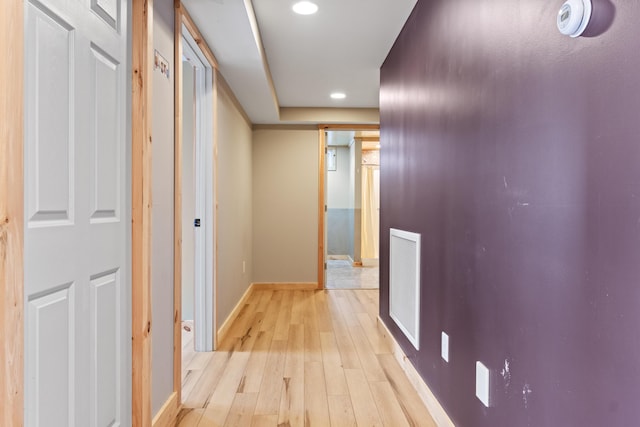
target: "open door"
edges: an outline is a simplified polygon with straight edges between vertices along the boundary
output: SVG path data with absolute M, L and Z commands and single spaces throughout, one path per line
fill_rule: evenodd
M 178 84 L 183 84 L 182 129 L 182 235 L 182 280 L 183 320 L 194 320 L 194 342 L 196 351 L 213 351 L 214 347 L 214 261 L 214 232 L 213 201 L 215 197 L 213 182 L 213 102 L 212 94 L 213 71 L 211 66 L 188 30 L 182 25 L 182 81 Z M 189 314 L 194 316 L 190 319 L 186 318 Z

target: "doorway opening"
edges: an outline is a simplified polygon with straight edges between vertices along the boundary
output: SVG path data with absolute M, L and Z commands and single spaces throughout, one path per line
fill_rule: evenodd
M 214 198 L 213 171 L 213 68 L 187 28 L 182 25 L 182 65 L 180 82 L 182 93 L 181 116 L 182 120 L 181 141 L 181 180 L 180 187 L 181 195 L 182 239 L 181 266 L 182 324 L 183 346 L 187 353 L 213 351 L 215 342 L 214 313 L 214 233 L 213 202 Z
M 326 289 L 374 289 L 379 287 L 378 255 L 379 251 L 379 128 L 375 126 L 370 128 L 336 129 L 322 129 L 321 142 L 324 147 L 325 161 L 322 169 L 324 186 L 323 197 L 324 205 L 323 226 L 322 281 Z

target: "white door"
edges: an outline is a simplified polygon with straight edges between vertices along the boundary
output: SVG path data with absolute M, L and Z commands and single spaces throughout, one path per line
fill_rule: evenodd
M 183 56 L 193 68 L 194 85 L 193 89 L 194 107 L 194 121 L 190 124 L 184 122 L 183 126 L 193 125 L 193 159 L 191 171 L 183 170 L 183 174 L 192 173 L 192 178 L 194 197 L 194 212 L 184 214 L 190 216 L 193 229 L 193 265 L 186 268 L 193 268 L 194 292 L 194 342 L 196 351 L 214 351 L 214 345 L 214 267 L 214 233 L 213 202 L 214 198 L 213 175 L 213 103 L 212 99 L 213 83 L 212 70 L 204 55 L 187 29 L 183 25 Z
M 191 124 L 184 123 L 183 127 L 193 125 L 193 160 L 190 171 L 183 170 L 183 174 L 192 173 L 191 180 L 183 180 L 183 191 L 194 191 L 194 211 L 184 215 L 191 215 L 191 227 L 193 227 L 193 265 L 186 268 L 193 268 L 194 292 L 194 342 L 196 351 L 214 351 L 215 319 L 214 289 L 215 283 L 214 269 L 215 251 L 214 243 L 215 234 L 213 206 L 215 198 L 213 184 L 213 97 L 213 71 L 206 58 L 187 29 L 182 26 L 182 54 L 193 69 L 193 112 L 194 119 Z M 192 188 L 185 188 L 184 184 L 188 181 L 192 182 Z
M 182 321 L 194 321 L 195 258 L 195 235 L 194 218 L 196 217 L 195 204 L 195 98 L 194 82 L 195 70 L 188 60 L 183 57 L 181 78 L 182 82 L 182 156 L 182 178 L 181 182 L 182 188 L 181 198 L 182 204 L 182 255 L 181 259 L 182 265 Z
M 325 166 L 323 171 L 324 187 L 325 188 L 324 195 L 324 206 L 322 215 L 323 227 L 324 231 L 323 242 L 324 249 L 323 254 L 323 285 L 325 289 L 328 285 L 327 280 L 328 247 L 328 225 L 327 218 L 328 194 L 329 190 L 328 183 L 328 131 L 323 131 L 324 133 L 322 138 L 324 147 L 325 157 Z M 337 159 L 333 159 L 334 162 L 337 162 Z
M 25 0 L 25 341 L 25 422 L 26 426 L 69 427 L 131 425 L 130 240 L 130 149 L 128 61 L 128 2 L 121 0 Z

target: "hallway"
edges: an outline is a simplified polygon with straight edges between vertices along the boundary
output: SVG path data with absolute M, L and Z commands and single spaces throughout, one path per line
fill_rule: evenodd
M 188 331 L 183 331 L 183 408 L 175 425 L 182 426 L 368 426 L 436 426 L 430 415 L 396 361 L 383 335 L 377 328 L 378 290 L 284 291 L 259 290 L 253 292 L 230 331 L 228 338 L 215 353 L 193 353 Z

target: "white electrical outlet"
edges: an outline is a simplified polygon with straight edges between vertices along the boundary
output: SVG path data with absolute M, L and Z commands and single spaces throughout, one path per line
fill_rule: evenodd
M 449 362 L 449 337 L 443 330 L 441 337 L 441 356 L 444 361 Z
M 486 407 L 490 406 L 489 394 L 490 386 L 490 372 L 488 368 L 483 364 L 479 360 L 476 363 L 476 396 Z

